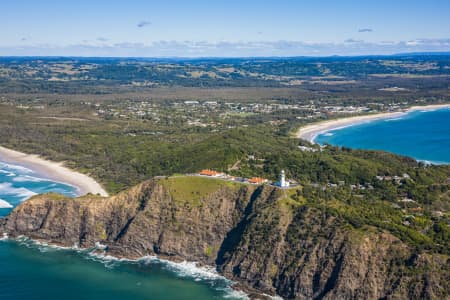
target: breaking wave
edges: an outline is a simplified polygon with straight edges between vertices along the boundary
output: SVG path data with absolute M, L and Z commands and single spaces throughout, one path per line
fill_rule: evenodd
M 233 282 L 217 273 L 213 267 L 207 266 L 200 266 L 195 262 L 174 262 L 162 259 L 155 256 L 145 256 L 138 259 L 132 259 L 120 258 L 109 255 L 97 247 L 82 249 L 75 245 L 72 247 L 66 247 L 48 244 L 44 242 L 36 241 L 24 236 L 18 236 L 15 240 L 21 245 L 31 249 L 36 249 L 43 253 L 55 251 L 73 251 L 79 254 L 82 258 L 103 264 L 106 268 L 111 269 L 117 268 L 124 264 L 133 264 L 156 265 L 178 277 L 189 279 L 207 284 L 218 291 L 224 293 L 224 298 L 231 299 L 250 299 L 245 292 L 232 289 Z
M 28 237 L 22 236 L 15 239 L 11 242 L 16 242 L 20 245 L 49 255 L 53 252 L 58 251 L 71 251 L 81 258 L 102 264 L 105 268 L 112 269 L 119 268 L 128 264 L 137 264 L 150 267 L 152 265 L 162 269 L 178 277 L 205 284 L 220 293 L 222 297 L 229 299 L 248 299 L 248 296 L 243 292 L 233 289 L 233 282 L 218 274 L 214 268 L 200 266 L 194 262 L 183 262 L 177 263 L 161 259 L 155 256 L 147 256 L 134 260 L 110 256 L 104 251 L 101 244 L 89 249 L 81 249 L 76 245 L 69 247 L 63 247 L 29 239 Z M 12 165 L 0 162 L 0 175 L 7 181 L 0 183 L 0 202 L 0 208 L 11 208 L 20 202 L 33 196 L 38 192 L 57 191 L 62 192 L 66 187 L 60 187 L 58 182 L 38 178 L 32 175 L 37 175 L 31 170 L 24 167 Z M 9 236 L 0 234 L 0 240 L 7 240 Z M 64 191 L 66 195 L 72 191 Z M 32 191 L 25 187 L 29 187 L 34 190 Z
M 6 171 L 16 171 L 22 173 L 28 174 L 31 173 L 35 173 L 30 169 L 22 166 L 9 164 L 8 163 L 0 162 L 0 169 L 2 169 Z
M 17 182 L 38 182 L 47 181 L 44 179 L 32 176 L 26 175 L 22 175 L 13 178 L 12 181 Z
M 386 122 L 396 121 L 399 121 L 404 119 L 404 117 L 398 117 L 396 118 L 391 118 L 383 120 Z
M 103 263 L 108 268 L 113 268 L 118 266 L 122 263 L 142 263 L 146 265 L 157 265 L 181 278 L 191 279 L 197 282 L 205 282 L 215 289 L 225 293 L 224 297 L 228 299 L 249 299 L 246 293 L 236 290 L 232 288 L 233 282 L 218 274 L 214 268 L 209 266 L 199 266 L 198 263 L 185 261 L 181 262 L 174 262 L 158 258 L 157 256 L 147 256 L 134 260 L 124 258 L 120 258 L 93 251 L 88 253 L 88 257 L 89 259 Z
M 15 187 L 10 183 L 0 183 L 0 195 L 12 196 L 16 196 L 22 198 L 20 199 L 25 200 L 35 195 L 36 195 L 36 193 L 28 189 L 23 187 L 18 187 L 20 188 Z
M 12 177 L 16 176 L 16 173 L 2 169 L 0 169 L 0 174 L 4 174 L 8 177 Z
M 13 206 L 8 202 L 2 199 L 0 199 L 0 209 L 3 208 L 12 208 Z

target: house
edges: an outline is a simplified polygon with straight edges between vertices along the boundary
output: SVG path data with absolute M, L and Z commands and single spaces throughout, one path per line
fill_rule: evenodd
M 198 105 L 199 103 L 199 101 L 184 101 L 184 104 L 187 105 Z
M 208 169 L 204 169 L 199 172 L 199 175 L 213 177 L 219 177 L 224 175 L 223 173 Z
M 432 213 L 433 217 L 437 217 L 440 218 L 444 216 L 444 212 L 440 211 L 433 211 Z
M 318 150 L 315 148 L 303 146 L 298 146 L 298 147 L 301 151 L 308 152 L 315 152 Z
M 253 177 L 248 180 L 249 183 L 254 184 L 260 184 L 267 183 L 268 181 L 267 179 L 259 177 Z

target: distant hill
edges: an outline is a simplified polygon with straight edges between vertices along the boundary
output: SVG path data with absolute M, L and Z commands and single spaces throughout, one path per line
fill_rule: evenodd
M 400 53 L 394 54 L 391 56 L 450 56 L 450 52 L 412 52 L 408 53 Z

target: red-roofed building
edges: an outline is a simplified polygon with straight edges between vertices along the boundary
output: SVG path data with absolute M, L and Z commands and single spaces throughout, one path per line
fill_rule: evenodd
M 267 179 L 258 177 L 254 177 L 248 180 L 248 182 L 252 184 L 260 184 L 267 183 L 268 181 Z
M 208 169 L 205 169 L 201 171 L 200 170 L 199 174 L 205 176 L 214 177 L 218 177 L 223 175 L 223 173 Z

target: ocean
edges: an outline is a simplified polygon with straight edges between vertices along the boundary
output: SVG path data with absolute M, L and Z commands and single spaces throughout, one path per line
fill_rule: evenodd
M 450 164 L 450 108 L 434 110 L 424 111 L 413 111 L 405 114 L 399 117 L 376 120 L 351 126 L 329 131 L 321 134 L 316 137 L 315 142 L 322 144 L 328 144 L 360 149 L 382 150 L 411 157 L 423 162 L 438 164 Z
M 4 233 L 0 232 L 0 300 L 42 299 L 51 300 L 92 299 L 98 300 L 131 299 L 135 300 L 146 299 L 162 300 L 187 299 L 245 299 L 245 294 L 234 291 L 231 287 L 231 282 L 209 269 L 199 268 L 192 262 L 176 263 L 160 260 L 155 257 L 145 257 L 136 261 L 123 260 L 95 255 L 89 250 L 64 249 L 36 243 L 24 237 L 17 240 L 2 239 Z M 77 189 L 69 185 L 44 179 L 30 169 L 0 162 L 0 217 L 5 216 L 16 206 L 33 195 L 48 192 L 57 192 L 72 197 L 77 196 Z

